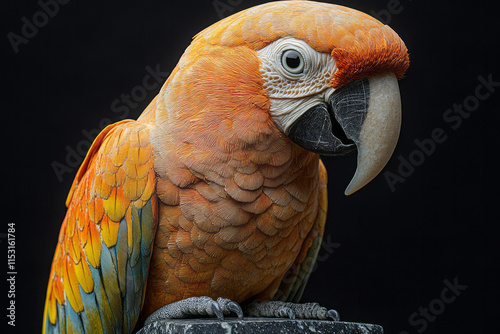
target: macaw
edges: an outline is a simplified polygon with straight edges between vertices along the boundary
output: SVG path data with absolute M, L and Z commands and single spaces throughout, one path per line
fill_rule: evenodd
M 228 314 L 242 315 L 335 318 L 335 313 L 317 304 L 298 304 L 321 244 L 327 212 L 327 172 L 318 155 L 344 155 L 357 149 L 357 169 L 345 193 L 354 193 L 376 176 L 388 161 L 396 145 L 401 121 L 401 106 L 398 79 L 402 78 L 409 64 L 407 48 L 398 35 L 390 28 L 364 13 L 337 5 L 308 1 L 279 1 L 256 6 L 223 19 L 196 35 L 158 94 L 137 120 L 125 120 L 108 126 L 96 138 L 77 173 L 66 202 L 67 208 L 53 259 L 45 302 L 43 333 L 130 333 L 137 324 L 162 318 L 209 314 L 221 317 Z

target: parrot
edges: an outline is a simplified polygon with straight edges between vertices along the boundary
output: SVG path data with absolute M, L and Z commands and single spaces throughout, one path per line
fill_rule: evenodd
M 366 185 L 383 169 L 395 149 L 401 126 L 401 96 L 398 84 L 409 66 L 409 55 L 405 44 L 395 31 L 367 14 L 347 7 L 313 1 L 291 0 L 265 3 L 228 16 L 195 35 L 159 92 L 136 120 L 127 119 L 107 126 L 95 139 L 75 176 L 66 201 L 67 211 L 62 223 L 51 267 L 43 316 L 43 333 L 131 333 L 140 325 L 161 319 L 204 316 L 223 317 L 232 314 L 243 316 L 337 319 L 339 314 L 315 303 L 299 303 L 312 270 L 324 235 L 328 203 L 327 192 L 327 171 L 319 156 L 341 156 L 357 152 L 357 168 L 344 194 L 349 195 Z

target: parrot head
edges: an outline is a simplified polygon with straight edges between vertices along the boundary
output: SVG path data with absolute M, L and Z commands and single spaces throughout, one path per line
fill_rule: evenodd
M 164 87 L 164 94 L 169 95 L 178 88 L 188 92 L 190 102 L 172 98 L 168 101 L 184 111 L 196 100 L 198 110 L 211 109 L 212 119 L 205 120 L 204 124 L 212 124 L 223 118 L 214 116 L 213 110 L 220 112 L 243 113 L 256 107 L 265 110 L 276 127 L 295 144 L 311 152 L 329 156 L 344 155 L 357 150 L 357 169 L 345 193 L 352 194 L 370 181 L 381 171 L 392 155 L 398 139 L 401 120 L 401 106 L 398 79 L 402 78 L 409 65 L 408 52 L 403 42 L 392 29 L 366 14 L 346 7 L 310 1 L 281 1 L 260 5 L 235 14 L 209 27 L 196 36 Z M 261 117 L 260 113 L 246 112 L 246 121 L 252 122 Z M 205 117 L 201 112 L 193 112 L 190 117 L 198 119 Z M 215 126 L 213 131 L 224 131 L 222 126 Z M 249 133 L 257 132 L 250 128 Z

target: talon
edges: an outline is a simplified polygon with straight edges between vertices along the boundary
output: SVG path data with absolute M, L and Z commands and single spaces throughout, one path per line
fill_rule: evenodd
M 335 310 L 331 309 L 326 312 L 326 317 L 332 318 L 333 321 L 339 321 L 340 319 L 339 313 Z
M 222 311 L 221 308 L 217 302 L 213 301 L 211 308 L 213 312 L 217 317 L 220 321 L 224 320 L 224 316 Z
M 295 320 L 296 317 L 294 312 L 291 308 L 287 307 L 281 307 L 278 311 L 280 317 L 287 317 L 292 320 Z
M 243 319 L 243 313 L 242 309 L 238 303 L 232 301 L 227 304 L 228 309 L 232 311 L 233 313 L 237 314 L 237 315 L 239 319 Z

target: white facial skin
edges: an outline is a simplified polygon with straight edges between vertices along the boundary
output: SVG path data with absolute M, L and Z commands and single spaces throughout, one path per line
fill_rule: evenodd
M 311 48 L 306 42 L 290 37 L 285 37 L 275 41 L 257 52 L 261 62 L 261 71 L 264 81 L 264 88 L 270 97 L 270 115 L 283 132 L 287 133 L 289 127 L 302 115 L 308 110 L 319 103 L 327 101 L 329 97 L 335 90 L 330 84 L 336 69 L 335 62 L 331 55 L 326 53 L 320 53 Z

